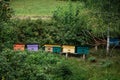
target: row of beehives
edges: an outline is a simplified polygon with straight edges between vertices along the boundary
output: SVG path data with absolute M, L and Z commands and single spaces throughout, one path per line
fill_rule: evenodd
M 89 47 L 85 46 L 87 47 L 83 46 L 85 47 L 79 46 L 75 46 L 65 45 L 59 46 L 61 45 L 44 45 L 44 47 L 42 47 L 42 49 L 48 52 L 59 53 L 68 53 L 81 54 L 88 54 L 89 52 Z M 30 51 L 38 51 L 39 49 L 39 45 L 37 44 L 25 44 L 27 45 L 23 44 L 14 44 L 14 50 L 21 50 L 22 51 L 26 49 Z

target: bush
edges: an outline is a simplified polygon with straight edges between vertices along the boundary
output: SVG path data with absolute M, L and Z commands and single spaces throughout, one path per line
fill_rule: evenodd
M 3 50 L 0 54 L 0 78 L 7 80 L 17 80 L 15 79 L 20 80 L 45 80 L 54 79 L 55 76 L 58 75 L 61 77 L 65 80 L 67 78 L 68 80 L 69 75 L 71 75 L 72 74 L 70 68 L 69 70 L 69 66 L 70 65 L 66 66 L 62 64 L 59 65 L 58 63 L 64 62 L 65 60 L 56 55 L 52 54 L 49 54 L 45 52 L 41 51 L 36 52 L 22 51 L 15 51 L 8 49 Z M 53 71 L 57 69 L 59 73 L 59 74 Z M 59 67 L 56 66 L 60 65 L 59 66 Z
M 61 66 L 61 64 L 55 69 L 56 77 L 56 78 L 60 78 L 62 80 L 70 80 L 71 79 L 73 74 L 71 70 L 69 65 L 63 64 Z
M 108 68 L 112 66 L 113 62 L 109 60 L 103 60 L 101 63 L 102 67 L 104 67 Z
M 54 36 L 52 35 L 54 32 L 55 27 L 53 27 L 51 22 L 44 22 L 41 20 L 40 19 L 35 21 L 29 19 L 23 20 L 15 19 L 17 20 L 11 20 L 11 22 L 9 23 L 2 23 L 2 25 L 0 25 L 1 26 L 0 28 L 2 28 L 2 29 L 0 33 L 1 34 L 0 39 L 1 37 L 0 45 L 0 49 L 8 48 L 12 49 L 13 48 L 13 44 L 16 43 L 37 43 L 41 45 L 41 46 L 45 44 L 53 43 L 55 42 L 53 38 Z M 3 26 L 4 26 L 3 29 L 2 26 Z
M 45 75 L 41 73 L 41 71 L 39 69 L 38 65 L 30 64 L 27 62 L 26 63 L 27 57 L 30 55 L 26 52 L 22 52 L 18 51 L 17 52 L 10 50 L 6 49 L 8 50 L 1 51 L 3 52 L 0 54 L 0 67 L 1 65 L 0 70 L 0 77 L 4 77 L 6 79 L 4 80 L 9 80 L 9 79 L 11 80 L 18 79 L 22 80 L 20 79 L 25 80 L 38 80 L 40 79 L 45 80 L 47 79 Z
M 96 58 L 92 56 L 93 57 L 89 57 L 88 60 L 88 61 L 92 62 L 96 62 Z

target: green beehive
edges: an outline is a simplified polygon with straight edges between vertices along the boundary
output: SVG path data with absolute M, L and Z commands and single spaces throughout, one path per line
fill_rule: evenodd
M 45 49 L 45 51 L 50 52 L 56 53 L 60 53 L 61 51 L 61 46 L 59 45 L 54 45 L 46 44 L 48 45 L 44 45 Z
M 89 48 L 87 47 L 82 47 L 78 46 L 77 48 L 76 46 L 76 53 L 79 54 L 88 54 L 89 52 Z
M 53 53 L 61 53 L 61 47 L 58 47 L 54 46 L 53 49 Z

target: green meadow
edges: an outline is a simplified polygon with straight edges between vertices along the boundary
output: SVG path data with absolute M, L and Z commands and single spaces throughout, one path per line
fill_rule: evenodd
M 57 7 L 61 6 L 65 6 L 69 3 L 64 1 L 50 0 L 21 0 L 23 1 L 19 0 L 13 0 L 12 2 L 11 0 L 11 5 L 14 10 L 15 15 L 20 16 L 47 16 L 45 15 L 50 16 L 51 16 L 53 12 Z

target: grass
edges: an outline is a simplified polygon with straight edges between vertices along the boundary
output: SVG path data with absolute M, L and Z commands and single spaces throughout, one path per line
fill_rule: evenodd
M 119 63 L 120 56 L 116 56 L 107 58 L 100 57 L 96 55 L 97 56 L 95 56 L 97 61 L 95 62 L 91 62 L 87 59 L 86 61 L 76 58 L 73 57 L 68 59 L 71 63 L 73 70 L 74 73 L 79 75 L 76 75 L 76 77 L 79 76 L 84 77 L 85 79 L 82 80 L 87 80 L 86 78 L 89 78 L 89 80 L 119 80 L 120 76 L 118 75 L 120 75 L 120 71 L 119 66 L 120 68 L 120 61 Z M 90 56 L 94 56 L 91 54 L 87 56 L 89 57 L 88 58 L 90 58 Z
M 51 16 L 54 10 L 59 6 L 66 6 L 67 4 L 68 3 L 64 1 L 52 0 L 12 0 L 11 3 L 11 5 L 13 9 L 15 12 L 16 16 L 47 16 L 45 15 L 50 16 Z
M 104 49 L 102 50 L 94 51 L 90 52 L 90 54 L 88 55 L 86 60 L 82 60 L 82 58 L 80 58 L 72 57 L 68 58 L 68 60 L 72 66 L 74 74 L 79 74 L 75 76 L 77 77 L 78 76 L 85 78 L 83 79 L 77 79 L 80 80 L 89 80 L 87 79 L 92 80 L 119 80 L 120 78 L 120 61 L 119 63 L 120 59 L 119 49 L 114 49 L 112 53 L 111 51 L 112 56 L 106 57 L 105 56 L 105 51 Z M 96 62 L 92 62 L 88 59 L 92 57 L 95 57 Z

